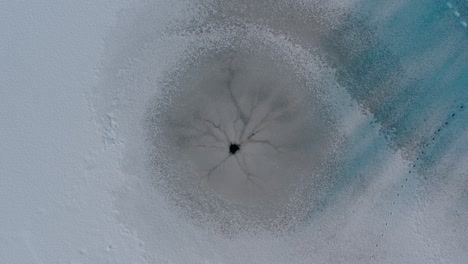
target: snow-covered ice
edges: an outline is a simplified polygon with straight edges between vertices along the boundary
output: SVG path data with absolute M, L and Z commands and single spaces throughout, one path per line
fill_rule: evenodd
M 468 55 L 468 5 L 467 1 L 383 0 L 218 1 L 104 0 L 75 2 L 43 1 L 12 1 L 1 4 L 0 15 L 0 263 L 415 263 L 466 263 L 468 259 Z

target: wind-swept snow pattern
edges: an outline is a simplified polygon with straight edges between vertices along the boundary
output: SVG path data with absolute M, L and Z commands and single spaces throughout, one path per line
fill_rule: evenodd
M 125 185 L 115 192 L 116 217 L 144 243 L 147 263 L 461 263 L 468 258 L 467 222 L 468 208 L 468 115 L 468 31 L 466 24 L 468 3 L 464 1 L 305 1 L 228 1 L 138 1 L 121 13 L 117 24 L 107 39 L 100 69 L 100 84 L 93 93 L 93 106 L 102 129 L 104 150 L 119 151 L 119 171 L 125 175 Z

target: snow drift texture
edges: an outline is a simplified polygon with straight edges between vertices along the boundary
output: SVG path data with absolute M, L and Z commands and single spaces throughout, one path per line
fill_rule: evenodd
M 70 96 L 62 103 L 80 102 L 89 112 L 80 115 L 87 120 L 85 128 L 69 130 L 68 134 L 97 138 L 70 155 L 60 155 L 73 149 L 59 146 L 80 144 L 78 139 L 71 137 L 49 153 L 52 167 L 64 156 L 73 164 L 62 181 L 51 181 L 37 196 L 23 199 L 38 201 L 33 223 L 18 233 L 6 231 L 1 253 L 16 263 L 11 244 L 25 245 L 27 258 L 46 263 L 73 261 L 77 263 L 441 263 L 464 263 L 468 257 L 468 205 L 468 141 L 466 108 L 468 101 L 467 3 L 462 1 L 277 1 L 137 1 L 119 12 L 116 21 L 106 35 L 102 49 L 94 43 L 96 61 L 82 69 L 97 68 L 97 85 L 87 84 L 85 104 L 81 96 Z M 48 236 L 45 232 L 51 219 L 66 232 Z M 13 217 L 23 214 L 12 212 L 1 228 L 13 226 Z M 72 218 L 87 225 L 65 225 Z M 57 197 L 41 200 L 36 197 L 48 197 L 55 189 Z M 10 179 L 4 186 L 22 186 Z M 52 248 L 63 248 L 61 256 Z M 55 241 L 69 240 L 66 246 Z M 95 78 L 91 70 L 86 76 Z M 14 199 L 7 193 L 6 201 Z M 104 33 L 95 34 L 99 40 Z

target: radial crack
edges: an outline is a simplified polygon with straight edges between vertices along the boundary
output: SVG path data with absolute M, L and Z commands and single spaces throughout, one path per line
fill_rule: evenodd
M 277 146 L 271 143 L 270 140 L 250 140 L 252 139 L 248 140 L 247 139 L 246 143 L 253 143 L 264 144 L 269 146 L 279 153 L 284 155 L 283 151 L 280 150 L 280 147 Z
M 212 173 L 219 167 L 224 163 L 226 162 L 226 160 L 231 156 L 229 155 L 227 156 L 215 166 L 211 169 L 208 171 L 207 175 L 202 178 L 207 178 L 207 181 L 209 181 Z
M 270 119 L 271 114 L 277 111 L 271 111 L 267 113 L 257 125 L 253 128 L 253 132 L 245 139 L 242 141 L 245 141 L 249 139 L 259 132 L 266 128 L 269 124 L 269 122 L 273 121 L 277 117 Z M 242 134 L 242 138 L 244 138 L 246 136 L 244 135 L 246 130 L 244 129 L 243 133 Z M 248 126 L 246 125 L 244 128 L 245 128 Z
M 212 132 L 213 136 L 214 136 L 219 139 L 218 140 L 222 141 L 223 139 L 218 137 L 215 132 L 216 131 L 222 135 L 224 136 L 224 141 L 229 142 L 229 140 L 227 134 L 221 129 L 219 125 L 217 125 L 213 122 L 207 119 L 203 119 L 203 121 L 204 121 L 210 125 L 210 129 Z
M 212 149 L 220 150 L 224 150 L 226 148 L 214 146 L 210 146 L 205 144 L 196 144 L 198 145 L 193 145 L 193 147 L 205 148 Z
M 247 121 L 246 121 L 244 126 L 241 132 L 240 139 L 241 141 L 244 136 L 246 129 L 251 121 L 252 117 L 254 112 L 260 104 L 258 104 L 258 91 L 257 91 L 255 99 L 256 100 L 252 103 L 251 108 Z
M 231 99 L 237 111 L 239 117 L 246 123 L 247 118 L 241 109 L 239 103 L 235 97 L 232 91 L 232 83 L 234 78 L 234 74 L 232 69 L 231 66 L 230 66 L 228 70 L 229 74 L 229 77 L 226 83 L 226 87 L 229 93 Z
M 256 187 L 263 192 L 264 191 L 262 186 L 258 183 L 253 180 L 253 178 L 257 178 L 261 180 L 264 180 L 252 174 L 245 169 L 243 167 L 238 157 L 236 155 L 235 157 L 236 161 L 238 165 L 241 170 L 246 176 L 246 180 L 251 183 Z

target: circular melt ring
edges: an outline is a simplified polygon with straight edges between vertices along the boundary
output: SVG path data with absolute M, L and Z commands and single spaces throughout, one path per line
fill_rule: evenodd
M 307 216 L 317 199 L 324 194 L 327 184 L 333 180 L 327 172 L 328 163 L 332 158 L 336 133 L 327 113 L 327 105 L 323 98 L 317 61 L 310 53 L 291 43 L 282 36 L 275 35 L 265 29 L 244 25 L 244 27 L 212 29 L 201 35 L 192 35 L 190 49 L 174 70 L 166 75 L 161 84 L 162 94 L 153 100 L 147 112 L 146 124 L 147 136 L 150 143 L 150 170 L 168 195 L 197 222 L 213 224 L 217 227 L 229 232 L 241 228 L 288 229 Z

